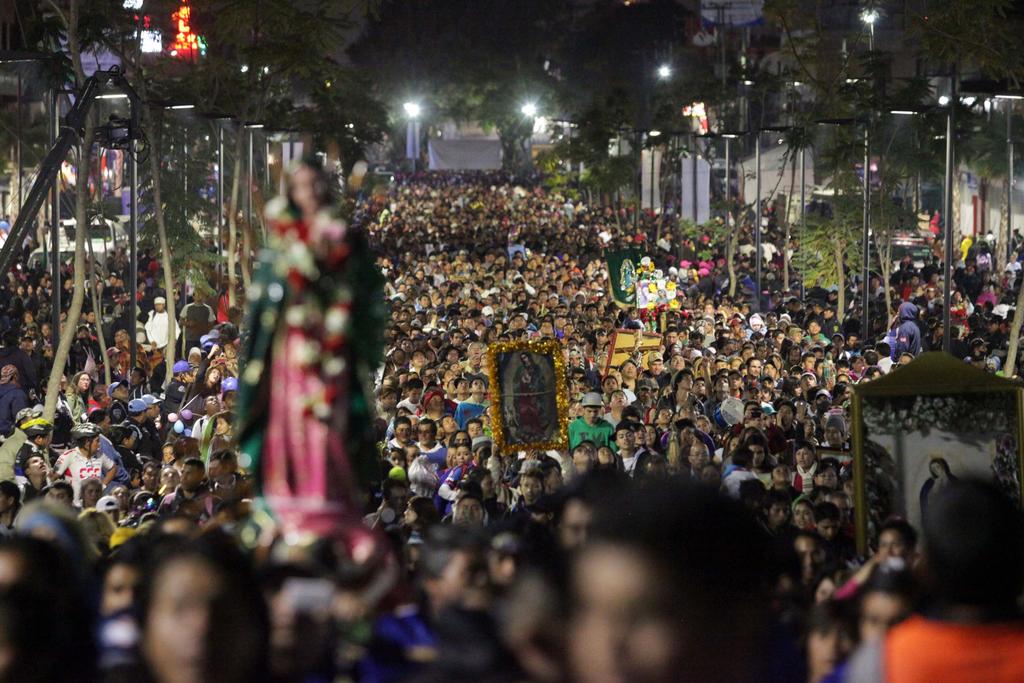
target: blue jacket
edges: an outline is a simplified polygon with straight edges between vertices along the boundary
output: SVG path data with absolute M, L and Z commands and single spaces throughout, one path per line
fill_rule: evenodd
M 15 417 L 19 411 L 28 406 L 28 397 L 25 391 L 15 384 L 11 383 L 0 384 L 0 434 L 8 434 L 13 430 Z
M 902 353 L 909 353 L 915 356 L 919 354 L 921 350 L 920 330 L 916 322 L 918 314 L 918 308 L 914 303 L 904 302 L 898 307 L 900 323 L 896 331 L 895 343 L 892 348 L 891 359 L 896 361 Z

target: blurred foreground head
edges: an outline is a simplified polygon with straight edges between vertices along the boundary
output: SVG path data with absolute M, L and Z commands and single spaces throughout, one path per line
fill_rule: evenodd
M 972 607 L 993 618 L 1013 610 L 1024 586 L 1024 520 L 1019 509 L 1004 495 L 990 484 L 962 480 L 942 490 L 928 506 L 923 522 L 925 547 L 924 551 L 927 588 L 929 595 L 942 607 Z
M 768 623 L 769 589 L 774 576 L 769 542 L 751 514 L 742 505 L 705 488 L 674 482 L 658 482 L 626 489 L 619 500 L 609 502 L 596 517 L 591 541 L 575 560 L 572 577 L 572 604 L 570 622 L 570 661 L 574 679 L 582 681 L 758 681 Z

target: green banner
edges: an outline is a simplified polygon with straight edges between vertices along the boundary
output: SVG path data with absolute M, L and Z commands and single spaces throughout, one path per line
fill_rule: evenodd
M 622 307 L 634 307 L 636 303 L 636 288 L 638 280 L 639 263 L 642 257 L 640 250 L 632 248 L 604 252 L 608 271 L 610 292 L 615 303 Z

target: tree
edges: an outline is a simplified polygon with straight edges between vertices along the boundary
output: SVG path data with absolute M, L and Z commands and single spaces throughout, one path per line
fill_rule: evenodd
M 808 214 L 800 251 L 796 256 L 797 263 L 805 277 L 805 284 L 827 288 L 834 286 L 838 289 L 837 317 L 841 322 L 846 316 L 846 272 L 858 272 L 861 261 L 862 200 L 856 195 L 837 194 L 834 198 L 831 209 L 831 215 L 818 213 Z

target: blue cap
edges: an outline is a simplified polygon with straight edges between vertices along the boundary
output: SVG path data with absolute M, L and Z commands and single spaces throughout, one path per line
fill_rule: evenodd
M 124 382 L 118 381 L 113 381 L 108 385 L 107 389 L 107 393 L 108 397 L 112 397 L 114 391 Z
M 172 372 L 176 374 L 179 373 L 187 372 L 191 369 L 189 363 L 185 360 L 180 360 L 174 363 L 172 368 Z
M 158 398 L 151 394 L 146 394 L 141 397 L 141 400 L 144 401 L 147 406 L 151 406 L 156 404 L 160 402 Z
M 128 404 L 128 410 L 130 414 L 139 414 L 146 411 L 148 407 L 147 403 L 141 399 L 132 399 Z
M 221 383 L 221 390 L 223 394 L 230 391 L 238 391 L 238 379 L 234 377 L 228 377 L 223 379 Z

